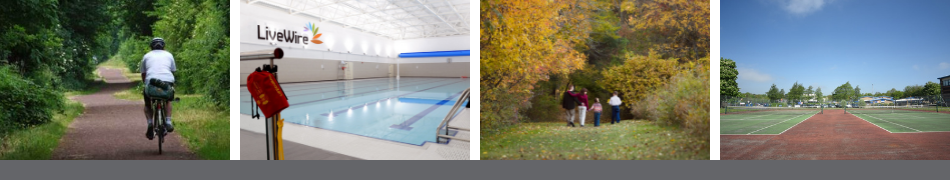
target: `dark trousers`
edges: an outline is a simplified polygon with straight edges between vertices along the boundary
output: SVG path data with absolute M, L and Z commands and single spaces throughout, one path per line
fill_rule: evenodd
M 595 127 L 597 127 L 601 124 L 600 123 L 601 112 L 595 112 L 594 115 L 595 115 L 594 119 L 595 117 L 595 123 L 594 121 Z
M 619 106 L 612 106 L 612 112 L 613 114 L 611 124 L 618 123 L 620 122 L 620 110 Z

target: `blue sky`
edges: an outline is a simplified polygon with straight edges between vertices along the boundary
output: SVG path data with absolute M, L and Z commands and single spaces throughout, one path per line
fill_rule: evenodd
M 924 1 L 917 0 L 899 1 L 855 0 L 728 0 L 721 2 L 721 56 L 736 61 L 740 75 L 737 81 L 742 93 L 764 94 L 773 83 L 787 91 L 796 81 L 806 86 L 821 87 L 824 94 L 828 94 L 837 87 L 849 81 L 854 86 L 860 85 L 863 93 L 871 92 L 872 84 L 875 92 L 885 92 L 893 88 L 903 90 L 905 86 L 918 84 L 922 85 L 929 81 L 938 82 L 936 78 L 950 75 L 950 0 Z

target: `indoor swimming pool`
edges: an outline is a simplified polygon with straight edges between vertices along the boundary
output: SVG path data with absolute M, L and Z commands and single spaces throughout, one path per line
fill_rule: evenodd
M 436 127 L 441 123 L 463 91 L 470 87 L 469 78 L 437 78 L 403 77 L 401 79 L 389 78 L 303 83 L 282 84 L 285 93 L 288 97 L 290 106 L 281 113 L 286 122 L 312 127 L 386 140 L 422 146 L 425 142 L 435 142 Z M 251 98 L 246 88 L 242 85 L 240 112 L 247 115 L 251 114 Z

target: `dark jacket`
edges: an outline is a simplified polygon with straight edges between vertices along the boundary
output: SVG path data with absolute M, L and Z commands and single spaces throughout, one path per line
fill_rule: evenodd
M 562 107 L 568 110 L 572 110 L 576 108 L 577 106 L 577 102 L 579 102 L 577 99 L 577 97 L 571 94 L 570 91 L 566 91 L 564 94 L 564 96 L 562 102 Z

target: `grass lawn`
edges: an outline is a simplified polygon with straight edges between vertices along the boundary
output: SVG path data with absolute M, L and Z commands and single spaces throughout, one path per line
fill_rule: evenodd
M 627 120 L 617 124 L 603 124 L 599 127 L 593 127 L 593 124 L 587 124 L 588 127 L 566 127 L 566 123 L 524 123 L 505 128 L 496 132 L 483 132 L 481 139 L 481 159 L 486 160 L 658 160 L 683 159 L 706 160 L 710 158 L 710 144 L 708 139 L 691 136 L 676 127 L 659 126 L 649 121 L 635 120 Z
M 0 159 L 5 160 L 27 160 L 50 159 L 52 152 L 58 145 L 61 138 L 64 134 L 71 122 L 84 111 L 84 106 L 80 103 L 66 98 L 63 111 L 55 114 L 52 120 L 48 123 L 9 133 L 10 134 L 0 135 Z M 77 92 L 72 92 L 75 94 L 81 94 Z

